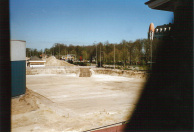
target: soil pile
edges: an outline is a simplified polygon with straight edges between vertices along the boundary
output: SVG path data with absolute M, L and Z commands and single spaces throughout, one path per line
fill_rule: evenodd
M 74 66 L 74 65 L 69 63 L 62 60 L 58 60 L 54 57 L 52 56 L 46 59 L 46 66 Z
M 28 112 L 36 110 L 39 108 L 36 102 L 36 98 L 32 91 L 28 89 L 26 89 L 26 91 L 25 95 L 21 96 L 22 97 L 13 98 L 11 104 L 11 114 L 14 115 Z

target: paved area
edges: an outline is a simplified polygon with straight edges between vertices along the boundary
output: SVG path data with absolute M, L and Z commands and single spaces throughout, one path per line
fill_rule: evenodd
M 30 131 L 82 131 L 123 121 L 128 119 L 135 105 L 145 80 L 139 79 L 122 77 L 116 76 L 104 75 L 98 74 L 91 77 L 79 77 L 75 74 L 42 74 L 37 75 L 27 75 L 27 88 L 37 94 L 41 96 L 41 98 L 36 95 L 36 102 L 40 108 L 30 112 L 23 114 L 19 114 L 13 115 L 13 119 L 12 124 L 14 124 L 13 131 L 19 131 L 23 130 Z M 14 122 L 23 118 L 27 122 L 25 126 L 20 125 L 19 128 Z M 37 117 L 37 121 L 31 120 Z

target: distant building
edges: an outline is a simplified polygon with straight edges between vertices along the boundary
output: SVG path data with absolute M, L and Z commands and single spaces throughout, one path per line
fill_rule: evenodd
M 170 36 L 170 33 L 172 28 L 172 24 L 170 22 L 169 24 L 165 24 L 160 26 L 157 26 L 155 29 L 154 35 L 154 39 L 164 39 L 168 36 Z
M 28 66 L 31 67 L 45 67 L 45 65 L 46 61 L 39 58 L 35 56 L 33 57 L 31 57 L 29 61 L 28 59 Z
M 68 54 L 66 55 L 61 57 L 62 60 L 69 61 L 75 61 L 76 57 L 76 55 L 74 54 Z
M 149 27 L 148 34 L 148 38 L 149 40 L 153 40 L 154 34 L 154 29 L 155 31 L 154 27 L 154 24 L 152 22 Z
M 165 39 L 165 38 L 170 36 L 171 31 L 173 24 L 171 24 L 171 23 L 158 26 L 155 28 L 154 29 L 154 25 L 152 22 L 149 27 L 148 34 L 148 39 L 150 40 L 157 39 L 161 40 L 159 39 Z

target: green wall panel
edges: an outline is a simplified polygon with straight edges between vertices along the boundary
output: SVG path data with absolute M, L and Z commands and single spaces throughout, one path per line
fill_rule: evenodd
M 11 81 L 12 93 L 12 97 L 18 96 L 24 94 L 26 90 L 26 62 L 25 60 L 23 61 L 11 61 Z

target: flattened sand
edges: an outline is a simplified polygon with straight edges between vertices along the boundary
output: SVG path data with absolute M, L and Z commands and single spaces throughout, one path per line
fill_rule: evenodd
M 85 77 L 79 77 L 74 74 L 47 74 L 43 75 L 39 74 L 40 75 L 27 75 L 27 91 L 25 95 L 21 97 L 12 99 L 12 132 L 19 132 L 23 131 L 27 132 L 32 131 L 43 132 L 82 131 L 127 120 L 131 113 L 135 105 L 145 80 L 139 79 L 122 77 L 106 75 L 95 75 L 89 78 Z

